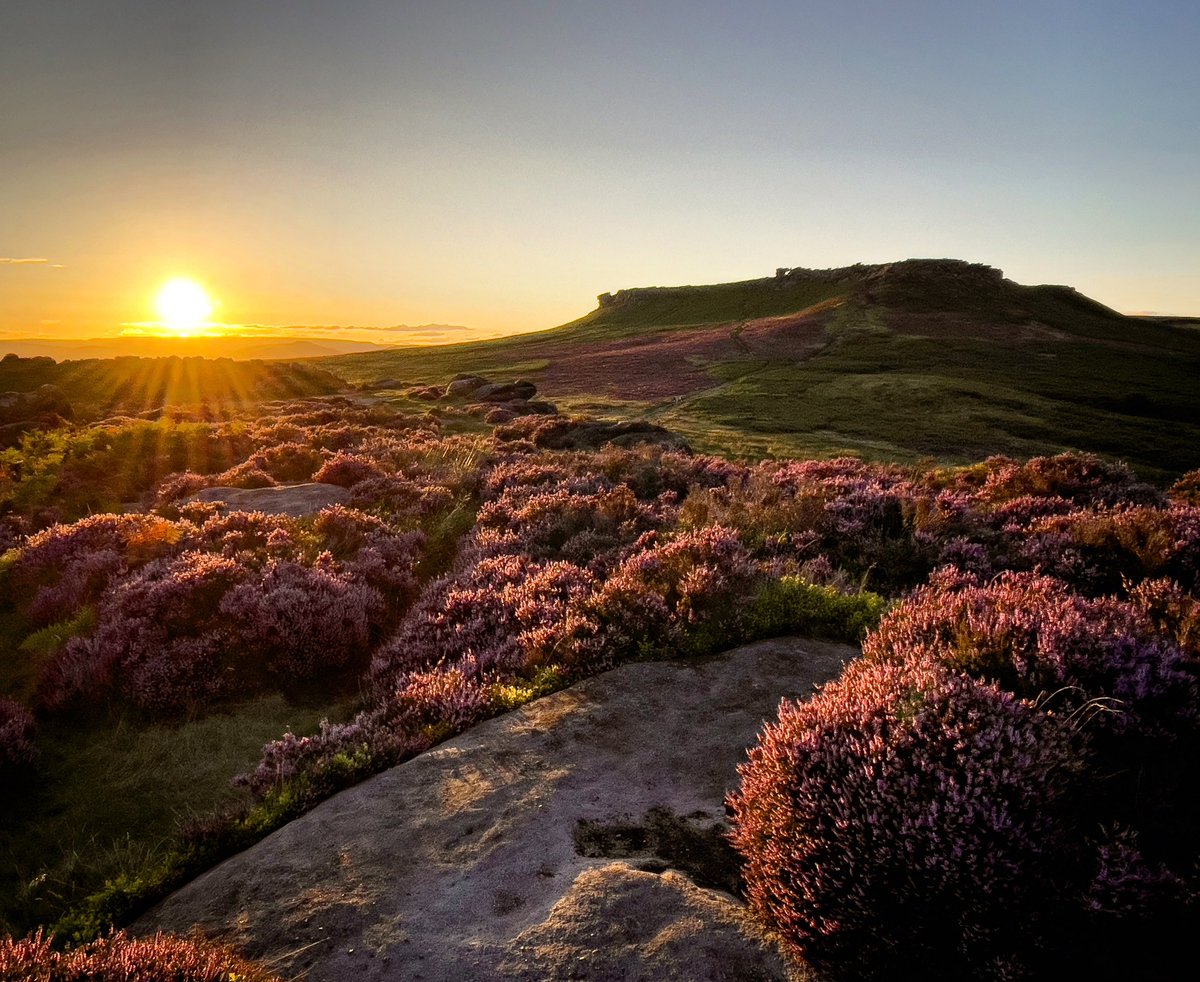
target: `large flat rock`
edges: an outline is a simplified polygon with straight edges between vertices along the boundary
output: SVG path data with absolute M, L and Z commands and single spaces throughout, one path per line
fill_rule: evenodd
M 290 976 L 318 980 L 661 979 L 806 979 L 805 968 L 787 964 L 735 897 L 676 872 L 671 852 L 636 834 L 651 808 L 711 836 L 724 820 L 724 796 L 737 783 L 736 767 L 782 697 L 807 696 L 858 652 L 854 648 L 798 639 L 772 639 L 699 661 L 628 664 L 488 722 L 337 796 L 182 888 L 137 922 L 136 931 L 201 929 Z M 585 848 L 579 829 L 625 828 L 629 835 L 611 835 L 613 849 Z

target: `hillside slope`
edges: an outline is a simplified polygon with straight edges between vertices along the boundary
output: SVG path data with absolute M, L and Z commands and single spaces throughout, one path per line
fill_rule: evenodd
M 650 418 L 683 434 L 699 449 L 750 456 L 821 455 L 850 451 L 878 459 L 914 461 L 924 457 L 959 462 L 995 453 L 1025 456 L 1077 448 L 1126 460 L 1150 476 L 1166 477 L 1200 465 L 1200 332 L 1171 323 L 1123 316 L 1065 286 L 1019 286 L 991 267 L 952 260 L 912 260 L 828 270 L 780 269 L 774 277 L 712 286 L 631 289 L 603 295 L 596 310 L 560 328 L 500 340 L 321 359 L 318 363 L 357 383 L 387 377 L 416 382 L 442 382 L 459 371 L 535 379 L 544 395 L 570 410 Z

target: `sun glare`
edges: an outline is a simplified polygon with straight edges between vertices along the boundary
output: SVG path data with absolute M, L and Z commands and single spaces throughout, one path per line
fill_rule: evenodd
M 213 312 L 213 304 L 203 287 L 194 281 L 186 278 L 173 278 L 163 285 L 156 296 L 156 308 L 164 327 L 178 335 L 185 336 L 195 333 L 207 324 Z

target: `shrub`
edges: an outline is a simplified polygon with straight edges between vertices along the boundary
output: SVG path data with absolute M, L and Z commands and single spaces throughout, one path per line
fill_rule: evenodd
M 899 661 L 919 652 L 978 677 L 995 681 L 1028 698 L 1053 697 L 1058 709 L 1099 712 L 1096 723 L 1105 730 L 1168 733 L 1193 728 L 1198 721 L 1197 684 L 1186 653 L 1160 636 L 1136 606 L 1111 599 L 1092 600 L 1072 592 L 1066 584 L 1052 578 L 1025 573 L 1005 573 L 986 584 L 954 572 L 945 572 L 893 610 L 863 645 L 867 659 Z
M 638 547 L 603 583 L 595 594 L 577 605 L 578 616 L 565 632 L 559 646 L 559 655 L 567 665 L 595 672 L 628 658 L 707 653 L 736 638 L 743 625 L 739 604 L 751 596 L 758 581 L 758 568 L 735 531 L 715 526 L 679 534 L 663 544 L 653 532 L 639 540 Z
M 232 645 L 243 648 L 263 661 L 265 669 L 285 681 L 311 680 L 328 671 L 340 669 L 354 661 L 365 665 L 372 641 L 372 627 L 382 613 L 383 599 L 376 589 L 339 577 L 331 562 L 312 567 L 274 559 L 267 564 L 262 576 L 233 586 L 220 601 L 220 615 L 228 619 Z
M 1120 592 L 1146 578 L 1171 578 L 1188 590 L 1200 590 L 1200 506 L 1174 505 L 1164 508 L 1143 506 L 1077 511 L 1035 522 L 1024 551 L 1029 561 L 1046 572 L 1066 579 L 1092 595 Z
M 754 599 L 746 616 L 746 632 L 751 639 L 790 634 L 799 634 L 858 644 L 870 629 L 877 627 L 885 608 L 885 601 L 879 595 L 865 592 L 854 594 L 844 593 L 833 587 L 814 584 L 796 576 L 785 576 L 766 584 Z
M 213 478 L 212 483 L 220 487 L 243 488 L 249 489 L 271 487 L 276 486 L 277 482 L 272 476 L 260 467 L 256 461 L 250 460 L 237 465 L 222 472 Z
M 37 758 L 37 749 L 34 743 L 35 722 L 31 713 L 21 704 L 6 698 L 0 698 L 0 777 L 9 771 L 32 764 Z
M 123 932 L 114 933 L 67 952 L 53 950 L 50 938 L 40 931 L 20 939 L 0 938 L 0 980 L 44 980 L 54 982 L 190 982 L 278 982 L 278 977 L 236 955 L 231 948 L 206 941 L 202 938 L 184 939 L 157 932 L 152 938 L 131 938 Z
M 1016 972 L 1051 939 L 1055 909 L 1071 895 L 1075 851 L 1065 817 L 1080 763 L 1073 732 L 1058 720 L 1006 691 L 929 662 L 912 660 L 899 664 L 857 661 L 809 703 L 784 702 L 741 768 L 741 786 L 730 798 L 733 843 L 744 859 L 749 902 L 795 953 L 839 977 L 1000 977 Z
M 368 457 L 339 450 L 313 474 L 313 481 L 350 488 L 363 481 L 384 476 L 384 472 L 375 461 Z

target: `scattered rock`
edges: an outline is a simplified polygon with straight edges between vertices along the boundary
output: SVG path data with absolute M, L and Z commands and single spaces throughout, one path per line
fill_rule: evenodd
M 443 397 L 444 392 L 442 386 L 432 385 L 411 387 L 406 394 L 412 398 L 430 401 L 436 401 Z
M 362 390 L 371 391 L 377 390 L 400 389 L 405 387 L 409 384 L 393 378 L 386 378 L 366 383 L 362 386 Z
M 490 424 L 497 425 L 509 423 L 518 418 L 520 414 L 509 407 L 495 407 L 486 412 L 485 421 Z
M 445 388 L 445 398 L 464 398 L 489 383 L 487 379 L 481 376 L 459 374 Z
M 521 380 L 511 383 L 490 383 L 479 387 L 473 391 L 472 398 L 480 402 L 491 402 L 502 403 L 514 400 L 528 400 L 533 398 L 537 391 L 536 385 L 526 380 Z
M 259 488 L 214 487 L 203 489 L 186 500 L 205 502 L 223 502 L 227 511 L 259 511 L 269 514 L 287 515 L 296 517 L 314 514 L 327 507 L 337 504 L 347 504 L 351 496 L 350 490 L 336 485 L 320 483 L 306 483 L 297 485 Z
M 700 886 L 678 869 L 689 869 L 703 881 L 732 887 L 728 858 L 720 858 L 725 795 L 737 782 L 736 767 L 782 697 L 808 696 L 816 684 L 834 678 L 856 649 L 806 640 L 773 639 L 693 662 L 632 663 L 489 721 L 405 763 L 340 794 L 182 888 L 134 924 L 135 933 L 203 931 L 292 978 L 301 972 L 309 982 L 403 978 L 437 980 L 554 979 L 800 980 L 812 978 L 803 966 L 789 965 L 732 893 Z

